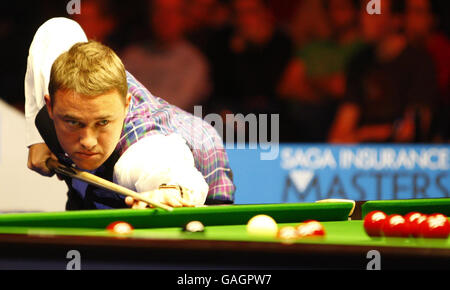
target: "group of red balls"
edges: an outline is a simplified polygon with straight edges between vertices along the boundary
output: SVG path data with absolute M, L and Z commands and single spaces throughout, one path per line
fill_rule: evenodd
M 304 238 L 309 237 L 321 237 L 325 235 L 325 230 L 322 224 L 315 220 L 308 220 L 296 226 L 284 226 L 279 229 L 277 234 L 277 238 L 284 240 L 292 240 Z
M 367 214 L 364 219 L 364 228 L 367 234 L 372 237 L 379 237 L 383 236 L 388 237 L 407 237 L 440 238 L 444 239 L 449 237 L 450 231 L 450 223 L 448 219 L 444 214 L 436 213 L 428 215 L 418 212 L 411 212 L 403 216 L 399 214 L 394 214 L 388 215 L 382 211 L 376 210 Z

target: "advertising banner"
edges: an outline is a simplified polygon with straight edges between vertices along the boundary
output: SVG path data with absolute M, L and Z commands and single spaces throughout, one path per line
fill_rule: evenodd
M 227 149 L 237 188 L 236 193 L 236 204 L 310 202 L 322 199 L 335 198 L 358 200 L 406 199 L 450 197 L 450 164 L 449 160 L 450 146 L 446 145 L 401 145 L 375 144 L 342 146 L 323 144 L 280 144 L 278 156 L 271 160 L 261 160 L 261 149 Z

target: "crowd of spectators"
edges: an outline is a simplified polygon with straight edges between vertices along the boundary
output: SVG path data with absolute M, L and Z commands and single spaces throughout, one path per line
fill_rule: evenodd
M 69 15 L 66 7 L 69 1 L 11 1 L 3 8 L 0 23 L 1 54 L 3 58 L 0 82 L 2 90 L 0 97 L 17 108 L 23 109 L 24 96 L 23 87 L 28 47 L 37 28 L 47 19 L 59 16 L 70 17 L 81 25 L 90 39 L 95 39 L 112 47 L 122 59 L 127 69 L 154 94 L 191 113 L 195 105 L 203 105 L 203 114 L 216 113 L 224 117 L 228 114 L 280 114 L 280 142 L 329 142 L 342 143 L 381 142 L 448 142 L 450 138 L 450 94 L 449 90 L 450 48 L 448 33 L 448 23 L 443 14 L 445 1 L 421 0 L 380 0 L 381 14 L 369 14 L 367 9 L 368 0 L 145 0 L 130 1 L 110 0 L 78 0 L 82 13 Z

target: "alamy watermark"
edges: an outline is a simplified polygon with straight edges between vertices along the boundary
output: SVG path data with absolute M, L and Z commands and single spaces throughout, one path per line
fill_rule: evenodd
M 66 8 L 66 10 L 69 15 L 76 14 L 81 14 L 81 0 L 71 0 L 67 3 Z
M 66 255 L 66 259 L 70 259 L 67 264 L 66 266 L 66 270 L 81 270 L 81 255 L 79 251 L 77 250 L 69 250 Z
M 370 15 L 372 15 L 377 14 L 377 15 L 381 14 L 381 0 L 369 0 L 366 6 L 366 12 Z
M 366 266 L 366 270 L 381 270 L 381 255 L 379 251 L 375 250 L 371 250 L 367 252 L 366 257 L 368 259 L 370 259 Z
M 202 106 L 194 106 L 194 123 L 192 127 L 193 131 L 197 131 L 201 128 L 207 129 L 205 123 L 209 124 L 215 129 L 222 139 L 213 140 L 219 147 L 224 141 L 225 149 L 257 149 L 259 145 L 260 150 L 260 160 L 273 160 L 277 158 L 279 154 L 279 114 L 248 114 L 245 116 L 242 114 L 226 114 L 223 118 L 220 114 L 210 113 L 203 116 Z M 194 137 L 197 132 L 192 132 Z
M 366 10 L 368 14 L 372 15 L 377 14 L 381 14 L 381 0 L 369 0 L 366 6 Z M 81 0 L 69 0 L 66 6 L 66 10 L 68 14 L 72 15 L 73 14 L 81 14 Z

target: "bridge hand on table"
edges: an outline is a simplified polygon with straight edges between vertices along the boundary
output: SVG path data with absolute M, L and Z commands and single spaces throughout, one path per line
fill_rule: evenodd
M 164 188 L 160 188 L 155 190 L 139 193 L 152 201 L 163 204 L 173 207 L 194 207 L 195 204 L 183 198 L 180 189 L 171 187 Z M 142 209 L 151 206 L 145 202 L 136 200 L 131 197 L 127 196 L 125 199 L 125 203 L 130 207 L 134 209 Z

